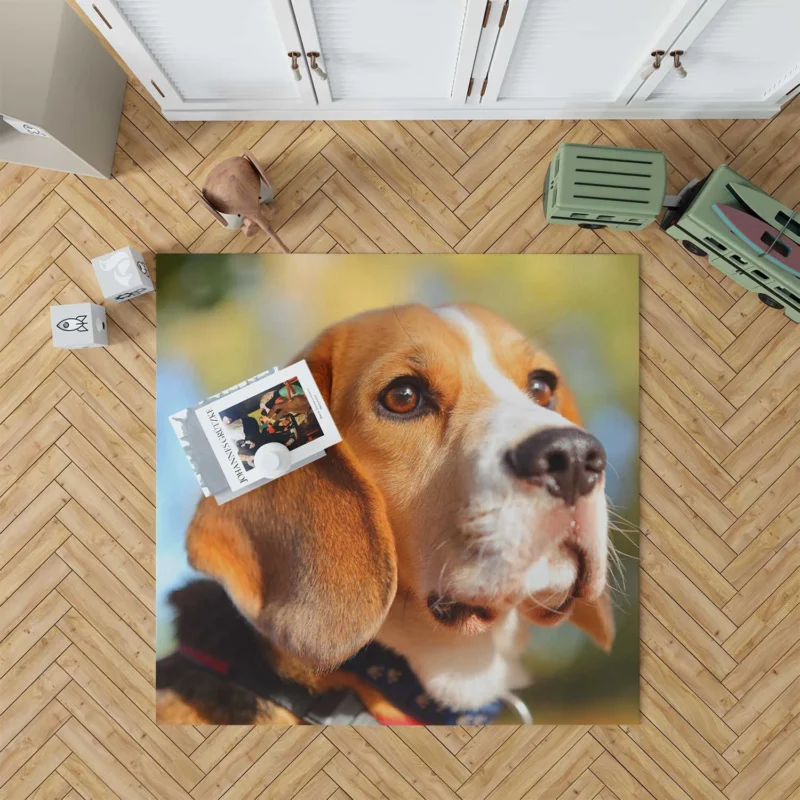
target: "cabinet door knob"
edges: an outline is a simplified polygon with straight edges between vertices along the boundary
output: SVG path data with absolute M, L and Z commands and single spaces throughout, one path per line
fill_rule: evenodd
M 681 57 L 685 52 L 682 50 L 673 50 L 669 55 L 673 57 L 674 68 L 675 68 L 678 78 L 683 79 L 687 78 L 687 72 L 681 62 Z
M 643 81 L 648 79 L 654 72 L 660 68 L 665 51 L 657 50 L 650 53 L 653 60 L 652 64 L 649 64 L 642 72 L 640 76 Z
M 327 81 L 328 77 L 327 73 L 317 64 L 317 59 L 321 57 L 320 53 L 315 51 L 311 51 L 306 54 L 310 61 L 310 70 L 314 73 L 323 81 Z
M 293 79 L 296 81 L 302 81 L 302 75 L 300 69 L 298 59 L 303 55 L 299 52 L 295 51 L 291 51 L 287 54 L 291 60 L 290 65 L 292 72 Z

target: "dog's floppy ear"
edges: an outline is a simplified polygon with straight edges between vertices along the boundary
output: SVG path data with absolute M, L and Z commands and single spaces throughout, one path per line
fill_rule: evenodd
M 610 652 L 615 636 L 615 625 L 612 606 L 607 588 L 596 601 L 576 600 L 574 604 L 570 618 L 570 622 L 583 631 L 598 645 L 606 652 Z
M 608 587 L 598 599 L 591 601 L 579 599 L 575 600 L 566 614 L 552 612 L 540 602 L 530 602 L 519 607 L 520 611 L 525 618 L 536 625 L 544 627 L 557 626 L 568 621 L 583 631 L 599 646 L 606 652 L 610 652 L 615 636 L 615 625 Z
M 382 495 L 360 468 L 346 441 L 329 448 L 326 456 L 221 506 L 212 498 L 203 499 L 187 532 L 186 545 L 191 566 L 221 582 L 242 613 L 278 649 L 320 670 L 334 668 L 375 636 L 383 621 L 396 592 L 397 572 L 394 544 Z M 305 356 L 326 402 L 330 402 L 330 389 L 333 372 L 331 339 L 323 337 Z

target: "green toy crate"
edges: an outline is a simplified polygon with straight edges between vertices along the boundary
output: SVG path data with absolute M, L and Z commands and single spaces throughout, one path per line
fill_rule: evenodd
M 800 322 L 800 276 L 783 269 L 760 256 L 735 234 L 713 210 L 713 203 L 726 204 L 747 211 L 727 187 L 729 183 L 744 185 L 762 191 L 728 166 L 721 166 L 714 170 L 701 182 L 687 187 L 680 195 L 680 203 L 677 208 L 669 209 L 659 225 L 671 237 L 681 242 L 685 249 L 698 256 L 708 256 L 710 263 L 748 290 L 757 292 L 763 303 L 775 308 L 783 308 L 787 316 L 795 322 Z
M 570 224 L 586 228 L 598 228 L 607 227 L 624 230 L 639 230 L 654 222 L 662 209 L 666 188 L 666 158 L 660 151 L 565 143 L 560 146 L 548 169 L 544 186 L 544 204 L 547 221 L 551 223 Z

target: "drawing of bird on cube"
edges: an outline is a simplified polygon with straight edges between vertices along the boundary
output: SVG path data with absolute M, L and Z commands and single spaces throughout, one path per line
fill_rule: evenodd
M 105 299 L 120 302 L 128 300 L 154 290 L 153 282 L 142 254 L 129 246 L 92 259 L 94 270 L 103 295 Z

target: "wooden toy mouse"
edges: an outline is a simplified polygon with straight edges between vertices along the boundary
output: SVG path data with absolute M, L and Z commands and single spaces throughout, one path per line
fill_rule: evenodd
M 264 171 L 250 152 L 246 149 L 243 156 L 228 158 L 218 164 L 208 175 L 200 197 L 207 208 L 222 225 L 228 228 L 237 228 L 241 226 L 247 236 L 253 236 L 259 227 L 276 242 L 282 252 L 286 253 L 290 251 L 271 226 L 270 221 L 273 211 L 265 202 L 271 202 L 274 196 L 274 192 Z M 262 194 L 262 181 L 266 186 L 268 191 Z

